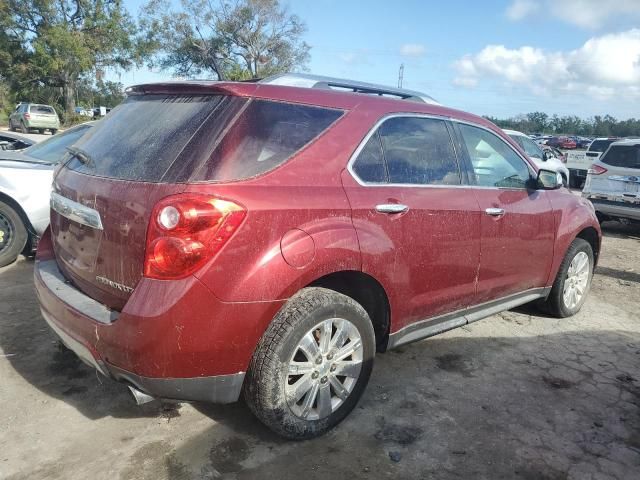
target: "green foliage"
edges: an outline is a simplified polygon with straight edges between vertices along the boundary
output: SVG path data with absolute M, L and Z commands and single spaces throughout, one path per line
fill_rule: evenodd
M 554 115 L 550 117 L 542 112 L 535 112 L 506 119 L 500 119 L 488 116 L 486 118 L 501 128 L 513 129 L 526 133 L 565 134 L 604 137 L 608 136 L 631 137 L 640 137 L 640 119 L 633 118 L 620 121 L 609 115 L 592 117 L 587 119 L 583 119 L 577 116 L 562 116 Z
M 142 10 L 140 22 L 143 33 L 143 49 L 146 55 L 151 55 L 150 66 L 171 70 L 178 76 L 192 77 L 200 75 L 212 75 L 217 78 L 235 80 L 264 77 L 273 74 L 305 68 L 309 58 L 310 47 L 301 38 L 307 28 L 300 18 L 291 14 L 276 0 L 181 0 L 181 9 L 175 10 L 169 0 L 149 0 Z
M 74 112 L 77 83 L 108 67 L 126 69 L 141 62 L 141 52 L 137 47 L 137 27 L 123 6 L 121 0 L 0 0 L 2 34 L 0 34 L 0 65 L 8 68 L 2 70 L 16 98 L 55 104 L 61 98 L 67 116 Z

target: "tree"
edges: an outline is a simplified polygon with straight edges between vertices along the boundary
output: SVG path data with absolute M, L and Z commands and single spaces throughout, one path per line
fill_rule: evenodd
M 143 29 L 146 49 L 154 54 L 148 65 L 174 71 L 174 75 L 191 77 L 205 73 L 220 79 L 231 79 L 238 80 L 263 77 L 273 74 L 304 68 L 309 59 L 309 46 L 301 38 L 307 28 L 298 16 L 292 14 L 276 0 L 181 0 L 181 10 L 174 10 L 168 0 L 150 0 L 143 8 L 140 23 Z
M 10 73 L 12 86 L 16 92 L 27 92 L 34 87 L 58 87 L 62 90 L 63 104 L 67 118 L 75 112 L 76 87 L 80 78 L 97 70 L 109 67 L 128 69 L 135 63 L 140 63 L 141 57 L 135 40 L 136 26 L 122 5 L 121 0 L 0 0 L 8 6 L 8 29 L 18 43 L 19 53 L 15 55 Z

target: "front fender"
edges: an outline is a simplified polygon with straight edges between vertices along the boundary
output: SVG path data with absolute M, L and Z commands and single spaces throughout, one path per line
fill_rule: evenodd
M 598 259 L 602 236 L 600 226 L 593 207 L 589 201 L 583 198 L 577 196 L 567 190 L 559 190 L 557 195 L 550 196 L 553 209 L 556 227 L 556 239 L 554 249 L 554 256 L 551 270 L 547 285 L 552 285 L 558 273 L 561 264 L 570 245 L 578 235 L 586 229 L 592 228 L 597 232 L 598 245 L 594 254 L 596 262 Z

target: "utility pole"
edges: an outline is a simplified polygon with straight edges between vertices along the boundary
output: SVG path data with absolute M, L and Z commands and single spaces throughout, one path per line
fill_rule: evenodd
M 404 64 L 402 63 L 399 68 L 398 81 L 398 88 L 402 88 L 403 80 L 404 68 Z

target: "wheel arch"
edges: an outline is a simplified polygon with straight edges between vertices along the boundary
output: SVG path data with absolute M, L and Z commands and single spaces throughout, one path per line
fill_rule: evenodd
M 593 252 L 594 258 L 594 268 L 596 264 L 597 266 L 599 256 L 600 248 L 600 238 L 597 231 L 594 227 L 589 226 L 582 229 L 576 236 L 576 238 L 580 238 L 588 242 L 591 246 Z
M 376 339 L 376 347 L 379 352 L 383 352 L 387 349 L 391 319 L 390 303 L 384 287 L 373 277 L 361 271 L 353 270 L 344 270 L 327 274 L 311 282 L 307 287 L 321 287 L 329 289 L 350 297 L 361 305 L 368 313 L 373 325 Z

